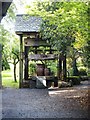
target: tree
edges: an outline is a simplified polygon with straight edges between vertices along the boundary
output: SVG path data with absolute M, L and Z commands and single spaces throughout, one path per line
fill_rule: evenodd
M 8 46 L 9 44 L 7 43 L 10 43 L 10 40 L 8 36 L 10 36 L 10 34 L 3 26 L 2 24 L 0 27 L 0 34 L 1 32 L 0 37 L 0 43 L 2 47 L 2 71 L 4 69 L 8 69 L 9 68 L 8 59 L 9 53 L 10 51 Z
M 14 3 L 11 3 L 10 7 L 9 8 L 5 17 L 4 16 L 4 24 L 3 21 L 1 26 L 0 24 L 0 43 L 2 46 L 2 70 L 5 69 L 9 69 L 10 68 L 8 62 L 9 55 L 11 47 L 10 45 L 11 41 L 10 39 L 12 38 L 12 33 L 9 26 L 8 25 L 8 30 L 7 27 L 6 29 L 4 25 L 5 21 L 7 24 L 13 24 L 11 23 L 15 21 L 15 15 L 16 7 Z
M 49 39 L 53 47 L 58 49 L 59 52 L 64 54 L 68 54 L 69 52 L 67 48 L 69 47 L 71 48 L 73 44 L 73 48 L 77 51 L 81 52 L 82 54 L 82 56 L 86 56 L 85 52 L 83 52 L 83 50 L 87 51 L 83 48 L 87 45 L 88 33 L 88 2 L 36 2 L 36 4 L 34 4 L 34 7 L 28 5 L 26 6 L 27 10 L 27 14 L 28 13 L 31 15 L 38 15 L 42 17 L 43 19 L 43 23 L 41 28 L 43 38 L 48 39 Z M 73 71 L 77 70 L 76 59 L 77 54 L 73 54 L 76 56 L 72 58 L 74 62 L 73 63 Z
M 13 65 L 13 71 L 14 77 L 14 81 L 17 82 L 16 75 L 16 66 L 19 61 L 19 46 L 18 48 L 19 44 L 19 41 L 17 37 L 18 36 L 16 36 L 13 34 L 11 34 L 11 39 L 10 37 L 11 42 L 7 43 L 9 44 L 6 49 L 6 51 L 9 51 L 6 53 L 10 54 L 7 56 L 8 63 L 14 64 Z M 5 50 L 4 51 L 5 53 Z
M 9 63 L 12 63 L 14 66 L 14 81 L 17 82 L 16 77 L 16 66 L 19 61 L 19 54 L 18 41 L 14 33 L 13 31 L 12 33 L 13 29 L 11 32 L 11 28 L 8 27 L 8 30 L 7 30 L 3 27 L 4 25 L 1 26 L 1 32 L 0 30 L 1 34 L 1 38 L 0 40 L 2 41 L 0 41 L 2 45 L 3 50 L 2 53 L 2 68 L 6 69 L 10 68 L 9 65 Z M 17 9 L 16 8 L 15 4 L 13 3 L 12 3 L 7 12 L 7 14 L 4 19 L 5 22 L 9 24 L 11 24 L 15 22 L 15 13 Z
M 17 82 L 16 75 L 16 66 L 19 61 L 19 49 L 18 48 L 14 46 L 12 49 L 11 54 L 11 58 L 12 62 L 11 62 L 14 66 L 14 73 L 13 71 L 14 75 L 14 81 Z

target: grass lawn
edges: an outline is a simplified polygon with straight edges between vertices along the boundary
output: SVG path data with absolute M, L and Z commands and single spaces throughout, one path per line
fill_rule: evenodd
M 18 88 L 19 86 L 19 81 L 17 79 L 17 82 L 14 82 L 13 76 L 13 72 L 10 70 L 5 70 L 7 71 L 2 71 L 2 83 L 3 87 L 5 87 Z

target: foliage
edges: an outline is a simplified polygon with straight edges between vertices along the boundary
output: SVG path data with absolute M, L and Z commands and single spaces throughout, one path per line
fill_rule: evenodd
M 82 68 L 79 70 L 79 75 L 82 76 L 87 76 L 86 70 Z
M 10 61 L 8 61 L 14 65 L 14 81 L 17 82 L 16 77 L 16 66 L 19 61 L 19 49 L 18 44 L 18 40 L 14 35 L 14 38 L 11 51 L 10 54 L 10 59 L 9 57 Z
M 7 12 L 7 17 L 9 21 L 12 20 L 10 21 L 15 20 L 15 14 L 17 10 L 16 5 L 14 3 L 13 1 L 9 8 Z
M 80 39 L 83 40 L 82 37 L 86 37 L 87 33 L 87 25 L 88 27 L 87 18 L 87 13 L 88 5 L 86 3 L 82 2 L 50 2 L 40 2 L 35 4 L 37 5 L 33 8 L 31 6 L 27 6 L 28 10 L 27 10 L 30 15 L 38 15 L 42 17 L 44 21 L 42 31 L 43 29 L 43 36 L 47 38 L 50 38 L 58 48 L 62 47 L 64 45 L 70 45 L 70 42 L 74 42 L 76 38 L 79 40 L 76 40 L 80 42 Z
M 12 3 L 9 8 L 7 12 L 7 14 L 4 18 L 4 23 L 3 22 L 1 26 L 0 24 L 0 43 L 2 46 L 2 68 L 5 69 L 9 69 L 10 68 L 8 62 L 11 51 L 11 46 L 12 48 L 11 44 L 12 45 L 13 38 L 14 40 L 11 30 L 9 30 L 9 26 L 8 25 L 8 29 L 7 31 L 4 27 L 4 24 L 6 22 L 11 25 L 15 18 L 15 12 L 16 8 L 14 3 Z
M 10 49 L 9 50 L 10 47 L 9 46 L 10 40 L 8 36 L 10 36 L 10 33 L 2 26 L 4 25 L 0 25 L 0 43 L 2 46 L 2 69 L 9 69 L 8 59 L 7 59 L 9 55 Z
M 35 4 L 31 6 L 29 5 L 26 6 L 27 10 L 25 11 L 31 15 L 37 15 L 42 17 L 43 21 L 41 28 L 42 33 L 41 33 L 44 39 L 46 39 L 51 43 L 52 47 L 57 48 L 59 52 L 62 52 L 68 55 L 68 53 L 70 58 L 72 55 L 72 62 L 75 58 L 76 59 L 76 63 L 74 64 L 77 64 L 77 59 L 78 57 L 82 57 L 84 63 L 89 62 L 83 58 L 87 55 L 87 53 L 89 54 L 89 51 L 86 50 L 85 47 L 89 41 L 88 40 L 88 14 L 87 14 L 89 10 L 88 11 L 89 2 L 53 2 L 49 1 L 47 2 L 39 2 L 33 3 Z M 84 52 L 88 52 L 86 53 Z
M 88 38 L 88 16 L 90 8 L 88 10 L 89 2 L 53 2 L 49 1 L 45 2 L 40 2 L 36 1 L 38 2 L 33 3 L 33 5 L 26 5 L 26 12 L 30 14 L 30 15 L 34 15 L 41 16 L 43 20 L 43 22 L 41 28 L 41 33 L 43 37 L 43 39 L 47 39 L 47 41 L 51 43 L 52 47 L 58 49 L 58 53 L 64 52 L 62 53 L 67 54 L 68 61 L 72 62 L 69 67 L 69 68 L 73 66 L 74 70 L 77 65 L 77 58 L 80 57 L 84 60 L 83 61 L 84 65 L 90 67 L 90 42 Z M 13 63 L 15 65 L 18 63 L 19 59 L 19 50 L 18 43 L 19 43 L 16 37 L 6 30 L 5 30 L 3 26 L 0 26 L 0 43 L 2 43 L 3 47 L 3 61 L 6 61 L 5 66 L 8 61 Z M 13 3 L 9 8 L 6 19 L 7 23 L 10 19 L 10 23 L 11 22 L 15 20 L 15 13 L 16 9 L 14 5 Z M 50 66 L 52 70 L 56 71 L 56 68 L 54 64 Z M 76 63 L 74 64 L 75 61 L 73 60 L 76 60 Z
M 71 76 L 67 77 L 67 80 L 70 81 L 71 80 L 73 85 L 79 85 L 81 81 L 81 78 L 78 76 Z
M 0 42 L 2 45 L 2 68 L 7 69 L 11 68 L 9 67 L 9 63 L 7 62 L 9 62 L 11 58 L 16 61 L 13 62 L 17 63 L 16 60 L 17 58 L 18 60 L 18 55 L 16 54 L 19 54 L 18 42 L 16 36 L 8 31 L 2 26 L 0 26 L 1 30 L 0 28 L 1 32 L 0 30 L 1 34 L 0 38 L 1 36 Z
M 36 66 L 35 62 L 30 62 L 29 69 L 30 75 L 34 75 L 36 72 Z
M 47 61 L 47 67 L 50 68 L 50 71 L 52 75 L 57 75 L 57 61 L 55 60 L 51 61 Z
M 8 36 L 10 36 L 10 33 L 5 29 L 3 25 L 0 25 L 0 45 L 1 43 L 3 47 L 8 41 L 9 43 L 9 39 Z
M 1 27 L 0 25 L 1 30 L 0 28 L 1 35 L 0 33 L 1 37 L 0 35 L 1 39 L 0 39 L 1 41 L 0 42 L 2 45 L 3 50 L 2 53 L 2 67 L 6 69 L 7 69 L 11 68 L 9 66 L 10 61 L 13 65 L 14 63 L 14 78 L 16 82 L 16 65 L 19 61 L 19 50 L 18 43 L 19 43 L 17 39 L 17 38 L 13 32 L 13 30 L 11 30 L 11 27 L 10 30 L 8 25 L 8 30 L 7 30 L 3 27 L 5 25 L 2 25 Z M 12 23 L 16 22 L 15 21 L 15 14 L 17 9 L 16 8 L 15 3 L 14 5 L 13 1 L 9 8 L 7 12 L 7 14 L 4 19 L 4 23 L 5 22 L 7 23 L 11 25 L 9 26 L 12 27 Z

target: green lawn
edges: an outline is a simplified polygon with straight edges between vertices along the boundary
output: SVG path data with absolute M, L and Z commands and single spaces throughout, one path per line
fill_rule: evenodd
M 13 73 L 9 70 L 5 70 L 7 71 L 2 71 L 2 83 L 3 87 L 5 87 L 18 88 L 19 86 L 19 81 L 17 79 L 17 82 L 14 82 L 13 75 L 12 77 Z

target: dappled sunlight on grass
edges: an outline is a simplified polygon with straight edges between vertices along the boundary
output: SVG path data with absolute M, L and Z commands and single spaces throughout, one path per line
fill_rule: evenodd
M 5 87 L 18 88 L 19 86 L 19 80 L 16 81 L 18 82 L 14 82 L 13 75 L 13 73 L 9 70 L 5 71 L 2 71 L 2 83 L 3 87 Z

